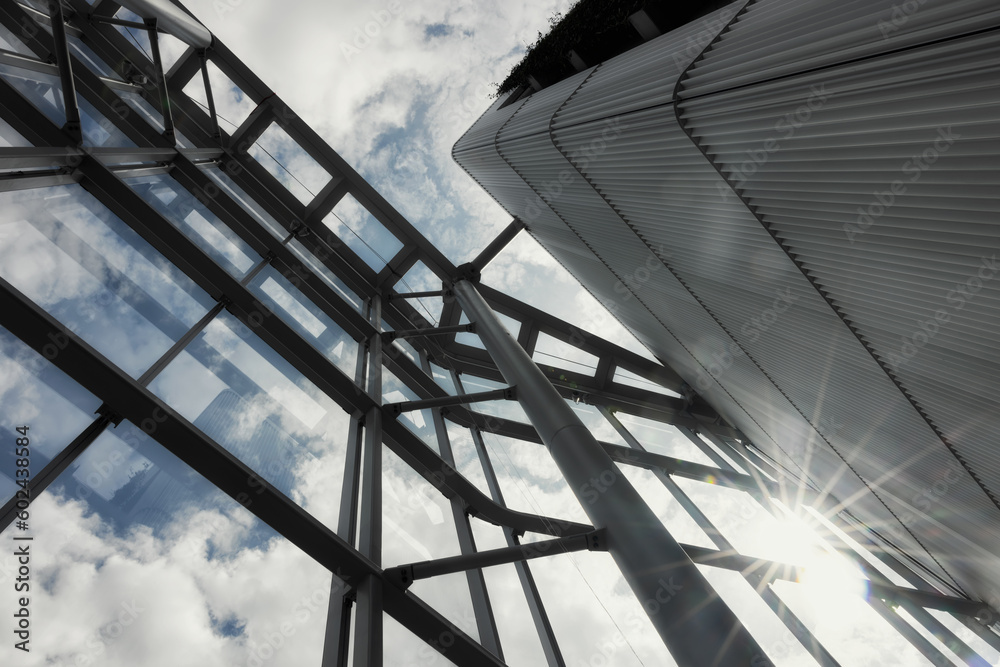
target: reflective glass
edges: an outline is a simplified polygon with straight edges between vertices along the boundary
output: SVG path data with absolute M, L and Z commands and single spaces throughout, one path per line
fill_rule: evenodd
M 717 546 L 652 471 L 627 464 L 618 463 L 618 467 L 655 513 L 677 542 L 702 547 L 716 549 Z
M 308 204 L 326 185 L 332 176 L 325 170 L 282 128 L 276 123 L 272 123 L 247 152 L 253 157 L 270 173 L 304 204 Z
M 597 440 L 624 447 L 630 447 L 609 421 L 599 411 L 597 407 L 581 402 L 577 402 L 567 399 L 567 403 Z
M 150 389 L 202 431 L 319 519 L 334 529 L 337 525 L 349 415 L 228 312 L 222 312 L 150 385 Z
M 321 263 L 319 259 L 295 238 L 288 243 L 289 248 L 303 264 L 303 266 L 312 272 L 344 299 L 356 312 L 360 312 L 363 304 L 363 300 L 339 278 L 325 266 Z
M 738 572 L 699 565 L 699 569 L 722 599 L 734 612 L 757 642 L 760 647 L 776 667 L 814 667 L 818 664 L 814 659 L 747 581 Z M 847 662 L 842 664 L 865 664 L 863 663 Z
M 565 478 L 559 470 L 545 446 L 484 432 L 483 437 L 507 506 L 519 511 L 584 523 L 591 523 Z
M 223 171 L 218 166 L 210 166 L 203 170 L 223 192 L 235 201 L 250 215 L 276 238 L 283 240 L 288 236 L 288 231 L 283 227 Z M 211 197 L 214 193 L 207 188 L 205 194 Z
M 106 63 L 88 46 L 78 37 L 67 33 L 67 42 L 72 55 L 82 62 L 95 74 L 99 76 L 121 81 L 122 77 L 111 67 Z
M 482 569 L 506 664 L 521 667 L 547 667 L 547 663 L 515 565 L 507 564 Z M 508 547 L 500 527 L 474 519 L 471 523 L 478 551 Z
M 33 145 L 19 133 L 8 123 L 4 119 L 0 118 L 0 147 L 28 147 Z
M 471 433 L 469 429 L 454 423 L 446 419 L 445 424 L 456 468 L 460 474 L 479 488 L 488 497 L 492 497 L 488 486 L 481 462 Z
M 353 379 L 357 360 L 358 343 L 349 336 L 309 299 L 272 267 L 267 266 L 248 284 L 248 289 L 257 296 L 259 300 L 280 318 L 294 329 L 329 359 L 349 377 Z
M 521 325 L 520 321 L 496 311 L 495 314 L 510 334 L 516 339 L 519 334 Z M 460 333 L 456 335 L 456 342 L 480 349 L 485 349 L 485 347 L 477 334 L 473 333 Z M 460 317 L 459 324 L 468 324 L 470 321 L 464 311 Z
M 238 128 L 256 107 L 256 103 L 210 60 L 207 65 L 212 93 L 220 123 L 229 133 Z M 182 91 L 207 112 L 209 108 L 202 75 L 198 74 L 190 79 Z M 247 150 L 250 146 L 241 146 L 238 150 Z
M 416 435 L 427 445 L 436 452 L 440 453 L 433 421 L 433 416 L 430 409 L 402 412 L 397 418 L 406 428 Z M 419 399 L 418 394 L 408 387 L 391 372 L 383 366 L 382 384 L 383 396 L 382 404 L 406 402 Z
M 30 57 L 35 57 L 33 52 L 12 32 L 5 26 L 0 23 L 0 49 L 11 51 Z
M 166 219 L 230 273 L 240 279 L 262 260 L 256 252 L 191 193 L 168 175 L 157 174 L 128 178 L 123 180 Z
M 798 583 L 780 580 L 771 585 L 780 598 L 841 665 L 931 665 L 929 661 L 901 635 L 865 601 L 863 589 L 842 580 L 829 578 L 811 583 Z
M 417 261 L 414 265 L 395 285 L 395 290 L 400 293 L 413 292 L 434 291 L 442 289 L 442 280 L 421 262 Z M 405 300 L 431 323 L 436 325 L 439 321 L 443 307 L 443 298 L 439 297 L 424 297 Z
M 683 434 L 671 425 L 618 411 L 615 415 L 634 437 L 650 452 L 673 457 L 688 461 L 717 467 L 714 462 Z
M 491 401 L 468 404 L 468 408 L 476 412 L 491 416 L 523 423 L 530 423 L 520 404 L 515 400 L 495 400 Z M 470 375 L 461 375 L 461 382 L 465 393 L 479 393 L 509 387 L 506 383 L 486 379 Z
M 95 412 L 100 405 L 99 400 L 6 330 L 0 327 L 0 436 L 0 495 L 4 502 L 14 494 L 18 477 L 14 445 L 18 437 L 29 437 L 29 477 L 33 477 L 90 424 L 96 419 Z M 17 428 L 28 427 L 20 433 Z
M 363 206 L 351 194 L 345 194 L 333 211 L 324 218 L 324 224 L 332 230 L 342 242 L 352 250 L 375 271 L 380 271 L 403 246 L 402 242 L 390 232 Z
M 383 512 L 383 563 L 388 566 L 458 555 L 460 550 L 450 501 L 390 450 L 383 446 Z M 478 632 L 472 608 L 471 597 L 465 572 L 416 581 L 409 589 L 477 640 Z
M 458 393 L 450 371 L 435 364 L 431 363 L 430 365 L 434 381 L 450 395 L 455 395 Z
M 320 664 L 331 580 L 329 572 L 127 421 L 99 437 L 31 506 L 31 654 L 39 664 L 115 667 L 192 665 L 191 655 L 198 655 L 198 664 L 299 666 Z M 0 599 L 0 613 L 12 619 L 16 597 L 8 594 Z M 3 664 L 20 664 L 9 641 L 0 648 Z M 13 553 L 12 527 L 3 534 L 4 552 Z M 11 558 L 0 559 L 0 577 L 6 578 Z
M 0 248 L 0 275 L 133 377 L 138 377 L 215 304 L 212 299 L 81 187 L 73 185 L 0 193 L 0 229 L 6 238 Z
M 598 361 L 597 357 L 574 346 L 559 340 L 540 331 L 537 338 L 536 346 L 532 357 L 534 361 L 543 366 L 550 366 L 587 375 L 594 375 Z
M 60 80 L 57 75 L 22 69 L 5 64 L 0 64 L 0 74 L 6 81 L 39 109 L 49 120 L 61 127 L 66 123 L 65 110 Z M 81 94 L 77 98 L 84 144 L 89 146 L 132 147 L 136 146 L 113 123 L 94 108 Z
M 644 378 L 623 368 L 615 366 L 613 381 L 617 383 L 661 394 L 680 398 L 681 395 L 658 384 Z

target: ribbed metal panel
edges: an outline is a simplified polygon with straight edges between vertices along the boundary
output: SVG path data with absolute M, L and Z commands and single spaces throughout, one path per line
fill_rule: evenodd
M 752 2 L 715 43 L 713 37 L 745 3 L 741 2 L 532 96 L 515 111 L 493 109 L 455 146 L 454 157 L 515 216 L 533 201 L 529 230 L 641 340 L 759 445 L 854 503 L 851 509 L 934 572 L 982 596 L 999 575 L 1000 511 L 987 491 L 1000 489 L 998 382 L 1000 363 L 996 287 L 982 287 L 902 365 L 888 365 L 901 340 L 948 303 L 948 292 L 968 279 L 1000 244 L 996 168 L 1000 55 L 994 31 L 1000 12 L 987 2 L 919 2 L 909 15 L 887 2 Z M 934 142 L 937 128 L 948 124 L 961 135 L 872 225 L 850 239 L 844 230 L 902 170 L 905 161 Z M 687 67 L 677 110 L 672 106 L 676 79 Z M 929 513 L 921 513 L 928 492 L 933 500 Z

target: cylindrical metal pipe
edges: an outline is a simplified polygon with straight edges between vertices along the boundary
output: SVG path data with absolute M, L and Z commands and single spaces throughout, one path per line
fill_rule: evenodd
M 719 598 L 703 575 L 568 405 L 493 312 L 472 283 L 460 279 L 454 283 L 454 293 L 470 321 L 474 322 L 481 340 L 507 382 L 518 387 L 517 398 L 596 529 L 606 528 L 608 549 L 677 663 L 683 667 L 770 665 L 769 659 L 727 605 Z
M 168 0 L 118 0 L 118 4 L 122 5 L 144 19 L 156 19 L 158 28 L 193 47 L 202 49 L 210 47 L 212 43 L 212 35 L 208 29 L 180 8 Z

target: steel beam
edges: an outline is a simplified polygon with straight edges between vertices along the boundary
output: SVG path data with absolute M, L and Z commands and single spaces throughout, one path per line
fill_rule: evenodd
M 664 609 L 649 619 L 681 667 L 745 664 L 764 653 L 733 612 L 722 602 L 701 573 L 571 409 L 505 328 L 472 283 L 459 279 L 453 289 L 463 309 L 478 328 L 480 338 L 509 383 L 519 387 L 518 399 L 596 529 L 607 528 L 609 550 L 639 600 L 667 600 Z M 589 494 L 602 475 L 613 481 L 599 484 L 604 493 Z
M 499 400 L 516 400 L 516 387 L 510 387 L 497 390 L 452 396 L 447 396 L 397 403 L 387 404 L 383 407 L 392 414 L 397 415 L 403 412 L 414 411 L 429 408 L 448 407 L 486 401 Z

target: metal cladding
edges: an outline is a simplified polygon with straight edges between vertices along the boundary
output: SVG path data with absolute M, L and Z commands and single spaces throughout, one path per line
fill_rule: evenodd
M 1000 453 L 1000 307 L 1000 173 L 1000 10 L 993 1 L 859 1 L 824 5 L 793 0 L 766 0 L 735 4 L 514 103 L 498 100 L 454 146 L 453 157 L 635 335 L 763 450 L 832 494 L 892 543 L 960 593 L 983 600 L 1000 599 Z

